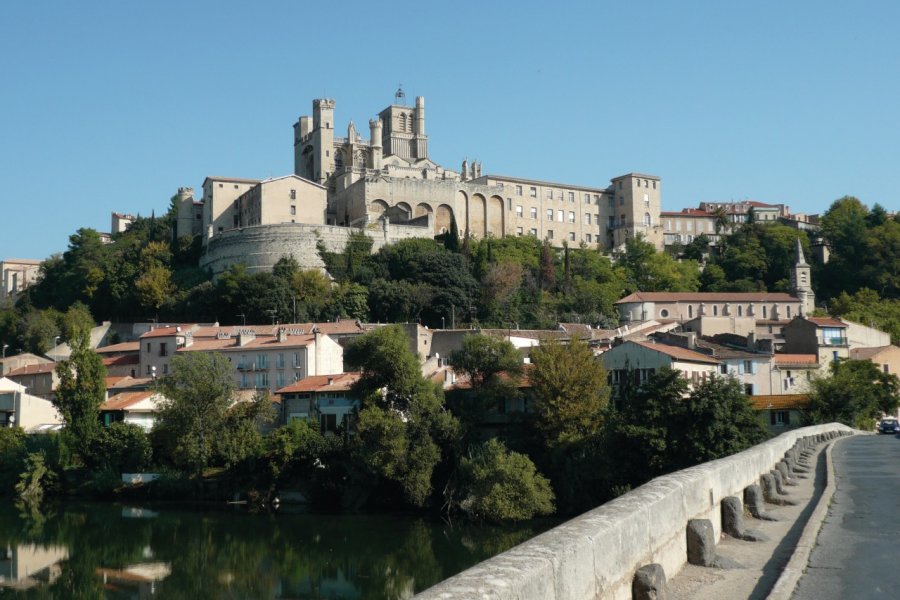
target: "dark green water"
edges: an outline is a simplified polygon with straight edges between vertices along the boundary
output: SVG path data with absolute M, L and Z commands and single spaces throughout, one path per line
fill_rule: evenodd
M 414 517 L 337 515 L 251 515 L 242 513 L 134 509 L 113 505 L 78 505 L 45 510 L 42 515 L 29 514 L 9 504 L 0 504 L 0 598 L 101 599 L 105 598 L 242 599 L 246 598 L 325 599 L 404 599 L 484 559 L 501 552 L 556 524 L 545 522 L 508 527 L 450 525 Z

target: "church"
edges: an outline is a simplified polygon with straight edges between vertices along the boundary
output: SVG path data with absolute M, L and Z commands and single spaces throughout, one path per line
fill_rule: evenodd
M 558 247 L 566 243 L 610 251 L 623 245 L 629 237 L 640 235 L 661 249 L 663 242 L 660 177 L 634 172 L 612 178 L 609 185 L 595 187 L 484 173 L 480 161 L 462 160 L 458 169 L 442 166 L 430 158 L 424 97 L 418 96 L 410 106 L 401 88 L 391 104 L 369 121 L 368 137 L 362 136 L 353 122 L 347 123 L 344 137 L 336 134 L 336 101 L 328 98 L 314 99 L 311 116 L 301 116 L 293 126 L 294 174 L 264 180 L 209 176 L 204 182 L 201 200 L 194 200 L 192 188 L 179 188 L 177 235 L 201 235 L 205 252 L 201 264 L 218 274 L 236 261 L 246 262 L 251 270 L 270 268 L 283 254 L 293 254 L 304 267 L 321 267 L 318 257 L 309 255 L 317 240 L 310 237 L 313 231 L 326 246 L 339 250 L 351 231 L 365 231 L 375 239 L 375 247 L 410 237 L 432 237 L 451 231 L 453 221 L 460 236 L 476 238 L 531 235 Z

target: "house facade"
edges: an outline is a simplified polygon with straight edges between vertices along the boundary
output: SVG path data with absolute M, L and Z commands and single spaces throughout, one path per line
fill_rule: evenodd
M 790 354 L 814 354 L 818 357 L 817 362 L 821 365 L 826 365 L 833 362 L 850 357 L 849 340 L 847 336 L 847 325 L 840 320 L 830 317 L 796 317 L 783 328 L 784 341 L 783 352 Z
M 359 379 L 361 373 L 351 372 L 328 375 L 311 376 L 277 390 L 277 394 L 281 398 L 283 423 L 287 424 L 293 420 L 302 419 L 318 424 L 322 433 L 335 432 L 340 428 L 348 428 L 352 414 L 359 406 L 359 400 L 353 392 L 353 386 Z
M 802 303 L 797 297 L 783 293 L 756 292 L 752 293 L 671 292 L 636 292 L 621 299 L 615 303 L 619 311 L 621 323 L 638 323 L 649 320 L 672 320 L 683 322 L 702 317 L 719 317 L 739 319 L 746 317 L 757 319 L 789 319 L 801 314 Z
M 619 388 L 628 381 L 628 377 L 632 378 L 631 382 L 640 385 L 661 369 L 668 368 L 679 371 L 687 381 L 691 390 L 702 382 L 718 375 L 722 362 L 704 354 L 678 346 L 649 342 L 627 341 L 603 353 L 600 358 L 607 371 L 614 397 L 618 395 Z

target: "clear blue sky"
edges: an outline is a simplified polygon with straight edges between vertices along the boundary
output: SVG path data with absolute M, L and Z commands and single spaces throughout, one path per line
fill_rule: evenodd
M 409 97 L 425 95 L 431 158 L 453 169 L 465 158 L 482 160 L 485 172 L 599 186 L 630 170 L 660 175 L 664 210 L 677 210 L 705 200 L 749 199 L 789 204 L 795 212 L 820 212 L 845 193 L 897 211 L 900 89 L 900 3 L 888 1 L 840 2 L 647 2 L 316 2 L 144 1 L 50 2 L 11 0 L 0 4 L 0 215 L 0 257 L 42 258 L 66 248 L 69 235 L 82 226 L 108 231 L 111 212 L 163 213 L 179 185 L 200 188 L 205 175 L 263 178 L 292 172 L 292 125 L 319 96 L 335 98 L 338 131 L 351 119 L 366 133 L 368 119 L 390 103 L 400 81 Z

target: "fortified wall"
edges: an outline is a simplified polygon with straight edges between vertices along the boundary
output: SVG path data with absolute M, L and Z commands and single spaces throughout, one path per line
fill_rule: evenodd
M 271 224 L 239 228 L 217 233 L 209 239 L 205 252 L 200 259 L 199 268 L 212 270 L 214 280 L 234 264 L 244 264 L 250 274 L 257 272 L 271 272 L 276 262 L 284 256 L 291 256 L 298 262 L 301 269 L 319 269 L 324 271 L 325 266 L 318 253 L 317 245 L 320 240 L 329 251 L 341 253 L 353 232 L 362 232 L 373 239 L 372 251 L 376 252 L 383 246 L 406 239 L 419 238 L 434 238 L 434 216 L 429 214 L 402 224 L 393 224 L 384 218 L 362 227 L 350 227 L 293 223 Z

